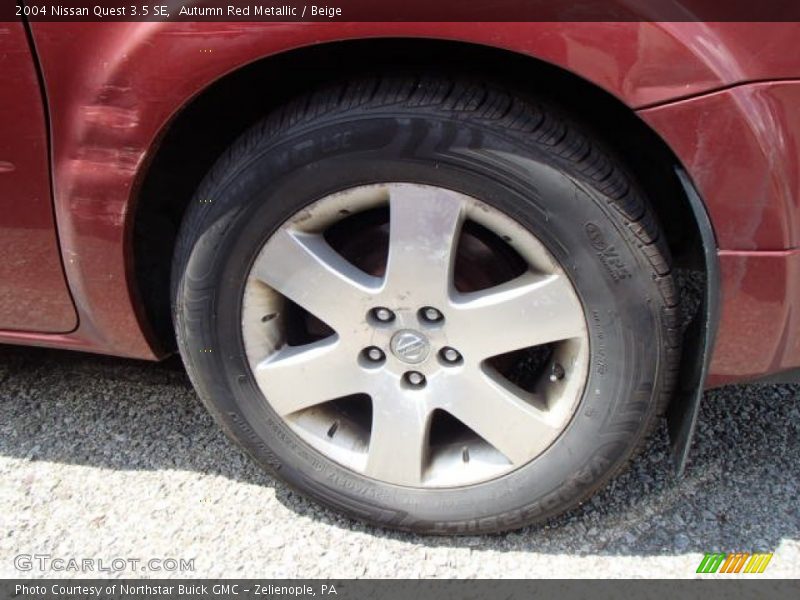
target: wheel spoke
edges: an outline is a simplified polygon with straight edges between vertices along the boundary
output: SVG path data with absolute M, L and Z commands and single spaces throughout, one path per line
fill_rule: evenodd
M 398 394 L 397 397 L 387 398 L 373 397 L 373 416 L 366 471 L 366 475 L 385 481 L 390 481 L 404 485 L 419 485 L 422 479 L 423 468 L 427 455 L 430 414 L 424 402 L 414 402 Z
M 380 279 L 370 276 L 351 264 L 329 246 L 322 236 L 284 229 L 280 229 L 267 243 L 252 270 L 254 276 L 289 298 L 338 332 L 362 320 L 381 284 Z
M 452 304 L 451 329 L 459 338 L 452 340 L 464 354 L 474 359 L 481 359 L 528 347 L 535 346 L 585 335 L 585 324 L 582 308 L 565 275 L 536 275 L 529 273 L 499 286 L 478 292 L 462 295 Z
M 552 441 L 556 430 L 547 420 L 547 413 L 535 407 L 489 375 L 476 369 L 471 373 L 450 379 L 446 400 L 440 406 L 461 421 L 504 455 L 513 464 L 523 464 L 547 446 Z
M 390 244 L 385 287 L 391 292 L 400 293 L 407 297 L 412 294 L 416 302 L 423 304 L 441 302 L 448 294 L 451 283 L 456 248 L 463 216 L 464 202 L 459 194 L 441 189 L 424 188 L 410 185 L 398 185 L 392 188 L 390 199 Z
M 307 345 L 294 347 L 286 346 L 257 365 L 254 372 L 258 385 L 271 405 L 282 416 L 344 396 L 365 392 L 362 372 L 357 366 L 356 357 L 344 347 L 339 339 L 332 337 Z

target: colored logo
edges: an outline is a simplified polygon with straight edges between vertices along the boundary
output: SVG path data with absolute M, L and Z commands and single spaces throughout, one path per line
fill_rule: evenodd
M 698 573 L 763 573 L 771 559 L 773 555 L 772 553 L 711 553 L 705 555 L 696 571 Z

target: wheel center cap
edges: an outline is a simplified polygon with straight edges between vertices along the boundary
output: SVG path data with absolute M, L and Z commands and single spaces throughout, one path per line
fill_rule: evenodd
M 422 334 L 413 330 L 400 330 L 394 334 L 391 340 L 390 345 L 392 353 L 400 360 L 406 363 L 415 364 L 422 362 L 426 359 L 430 351 L 430 345 L 428 339 Z

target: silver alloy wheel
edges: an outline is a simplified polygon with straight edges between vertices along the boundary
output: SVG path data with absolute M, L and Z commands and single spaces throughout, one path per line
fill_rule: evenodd
M 582 394 L 588 369 L 588 339 L 583 308 L 568 277 L 543 245 L 516 221 L 477 199 L 446 189 L 418 184 L 390 183 L 362 186 L 329 195 L 296 214 L 268 239 L 251 267 L 243 298 L 242 327 L 247 358 L 257 383 L 270 407 L 305 441 L 328 458 L 356 472 L 387 483 L 417 487 L 447 487 L 467 485 L 496 478 L 530 462 L 548 448 L 570 421 Z M 462 225 L 471 220 L 505 241 L 525 262 L 528 268 L 520 275 L 490 288 L 461 292 L 453 282 Z M 382 274 L 368 274 L 336 252 L 323 235 L 328 228 L 352 215 L 388 205 L 388 257 Z M 548 347 L 547 362 L 533 386 L 522 388 L 494 367 L 494 357 L 535 347 Z M 300 307 L 333 330 L 331 334 L 298 346 L 287 344 L 292 304 Z M 444 413 L 459 426 L 432 430 L 432 422 Z M 358 399 L 342 409 L 341 399 Z

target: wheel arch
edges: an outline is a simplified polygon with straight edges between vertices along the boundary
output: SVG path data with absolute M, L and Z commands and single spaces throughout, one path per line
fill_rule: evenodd
M 160 340 L 169 347 L 170 328 L 168 302 L 149 297 L 147 291 L 154 289 L 151 269 L 161 269 L 159 281 L 164 282 L 164 256 L 171 256 L 171 239 L 196 186 L 227 146 L 265 114 L 292 97 L 347 77 L 395 71 L 423 71 L 485 78 L 521 93 L 541 95 L 580 119 L 587 128 L 592 129 L 625 162 L 646 190 L 664 227 L 671 250 L 679 265 L 702 266 L 702 239 L 687 196 L 673 170 L 681 164 L 663 140 L 624 103 L 596 85 L 561 68 L 529 56 L 470 43 L 423 39 L 394 38 L 334 42 L 293 50 L 256 61 L 217 80 L 191 99 L 163 128 L 140 178 L 140 186 L 132 213 L 134 239 L 133 252 L 136 288 L 142 295 L 148 321 L 154 326 Z M 252 91 L 269 88 L 270 94 L 265 99 Z M 147 265 L 147 256 L 158 255 L 158 264 Z M 162 251 L 154 251 L 154 241 Z

